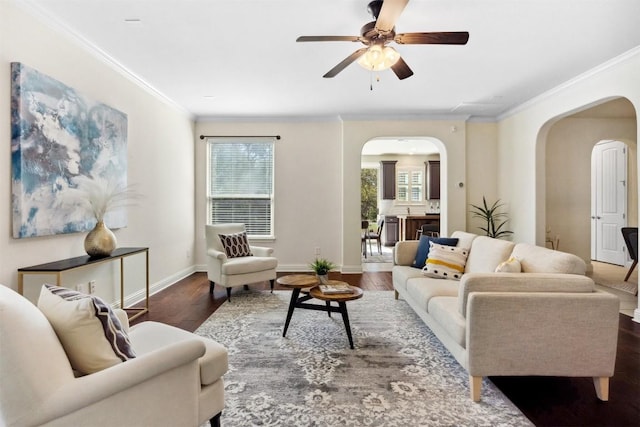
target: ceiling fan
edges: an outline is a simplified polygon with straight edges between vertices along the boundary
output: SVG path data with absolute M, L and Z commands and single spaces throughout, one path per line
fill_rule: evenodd
M 398 78 L 402 80 L 411 76 L 413 72 L 395 49 L 387 45 L 392 42 L 400 44 L 440 44 L 463 45 L 467 43 L 469 36 L 469 32 L 432 32 L 404 33 L 396 34 L 395 29 L 396 21 L 406 6 L 409 0 L 372 0 L 368 6 L 368 10 L 376 20 L 364 25 L 360 30 L 361 36 L 302 36 L 297 38 L 296 42 L 343 41 L 360 42 L 367 46 L 357 50 L 350 55 L 326 73 L 323 77 L 328 78 L 334 77 L 353 62 L 357 60 L 360 65 L 369 70 L 376 71 L 391 68 Z

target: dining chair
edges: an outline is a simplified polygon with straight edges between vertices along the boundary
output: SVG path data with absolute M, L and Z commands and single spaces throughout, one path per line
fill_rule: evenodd
M 622 227 L 621 230 L 627 249 L 629 256 L 633 261 L 633 262 L 626 275 L 623 281 L 627 281 L 635 268 L 638 262 L 638 227 Z M 637 296 L 637 289 L 636 294 Z
M 369 243 L 369 249 L 372 255 L 371 242 L 372 240 L 376 241 L 379 254 L 382 254 L 382 249 L 381 240 L 382 232 L 384 224 L 384 219 L 380 219 L 377 223 L 377 228 L 376 232 L 368 231 L 366 234 L 366 239 Z
M 367 239 L 366 238 L 369 231 L 369 221 L 365 220 L 361 220 L 361 239 L 362 253 L 365 258 L 367 257 L 366 247 L 366 243 Z
M 419 240 L 422 235 L 424 235 L 430 237 L 439 237 L 439 224 L 423 224 L 416 232 L 415 240 Z

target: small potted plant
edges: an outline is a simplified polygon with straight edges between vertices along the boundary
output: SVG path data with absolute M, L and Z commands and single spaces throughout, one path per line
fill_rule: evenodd
M 308 265 L 316 274 L 321 283 L 325 284 L 328 280 L 328 272 L 337 266 L 327 259 L 321 258 L 316 258 L 314 262 Z

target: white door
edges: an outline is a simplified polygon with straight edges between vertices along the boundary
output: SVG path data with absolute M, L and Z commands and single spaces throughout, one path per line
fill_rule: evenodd
M 626 145 L 619 141 L 603 141 L 595 145 L 592 154 L 592 212 L 591 217 L 592 225 L 591 229 L 592 243 L 592 259 L 599 261 L 620 265 L 624 265 L 626 260 L 625 251 L 625 245 L 620 229 L 626 225 L 627 191 L 627 160 Z

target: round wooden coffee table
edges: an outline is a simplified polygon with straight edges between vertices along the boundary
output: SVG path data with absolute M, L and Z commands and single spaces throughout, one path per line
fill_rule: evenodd
M 321 291 L 319 286 L 319 281 L 314 275 L 296 274 L 292 275 L 283 276 L 277 279 L 278 284 L 285 287 L 292 288 L 292 292 L 287 315 L 283 332 L 283 337 L 285 337 L 294 309 L 299 308 L 323 311 L 327 312 L 329 316 L 333 312 L 341 313 L 344 323 L 351 350 L 354 348 L 349 320 L 346 305 L 346 301 L 354 300 L 362 297 L 363 293 L 362 289 L 356 287 L 348 286 L 352 292 L 347 294 L 326 294 Z M 305 302 L 313 298 L 325 301 L 326 305 L 310 304 Z M 346 284 L 345 282 L 330 280 L 330 284 Z M 306 295 L 300 296 L 301 291 L 305 292 L 305 288 L 310 288 Z M 332 301 L 338 302 L 338 307 L 331 306 Z

